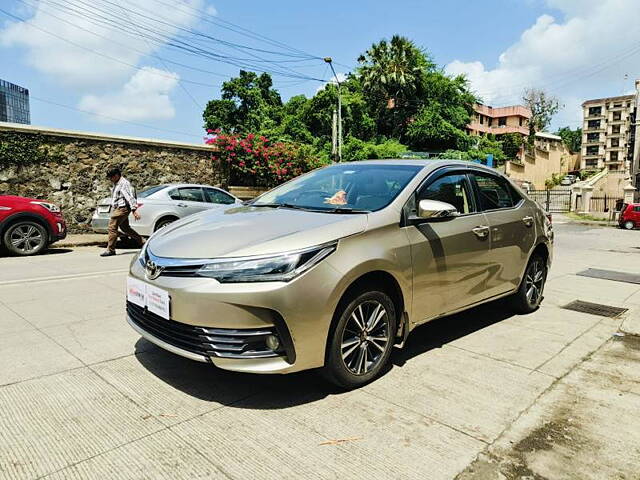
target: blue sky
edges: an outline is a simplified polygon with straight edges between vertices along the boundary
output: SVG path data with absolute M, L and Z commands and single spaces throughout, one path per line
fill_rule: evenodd
M 219 96 L 219 84 L 227 77 L 238 74 L 238 67 L 215 60 L 185 55 L 161 43 L 178 39 L 189 29 L 249 47 L 292 53 L 283 47 L 250 38 L 219 26 L 227 21 L 315 56 L 333 56 L 339 73 L 347 72 L 358 56 L 374 42 L 399 32 L 430 51 L 436 62 L 452 73 L 467 73 L 474 88 L 490 105 L 517 103 L 524 86 L 542 86 L 558 96 L 564 106 L 553 124 L 579 126 L 579 104 L 587 98 L 622 94 L 631 91 L 640 66 L 639 26 L 640 4 L 637 0 L 509 0 L 389 1 L 371 0 L 304 2 L 288 0 L 235 2 L 216 0 L 3 0 L 0 8 L 26 22 L 0 14 L 0 77 L 30 89 L 33 125 L 197 142 L 201 142 L 202 109 L 208 100 Z M 274 75 L 274 82 L 284 98 L 301 93 L 313 95 L 322 82 Z M 320 59 L 298 59 L 288 65 L 300 76 L 329 79 L 329 71 Z M 108 10 L 135 31 L 131 35 L 86 21 L 89 16 L 102 15 Z M 162 29 L 163 39 L 157 44 L 137 36 L 149 25 Z M 245 58 L 262 53 L 220 47 L 219 52 Z M 94 113 L 90 114 L 48 103 L 43 100 Z M 173 62 L 183 63 L 193 69 L 180 67 Z M 192 69 L 210 70 L 213 75 Z

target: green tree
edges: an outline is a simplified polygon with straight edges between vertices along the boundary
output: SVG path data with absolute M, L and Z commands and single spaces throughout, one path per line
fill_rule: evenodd
M 406 132 L 406 141 L 413 150 L 444 150 L 448 149 L 467 150 L 471 145 L 471 140 L 466 132 L 466 126 L 470 121 L 476 97 L 469 91 L 467 79 L 462 76 L 450 77 L 440 72 L 432 72 L 425 79 L 425 93 L 420 100 L 422 105 L 415 116 L 409 123 Z
M 499 136 L 500 143 L 506 159 L 512 159 L 517 158 L 525 142 L 523 135 L 519 133 L 507 133 Z
M 424 97 L 427 73 L 435 71 L 435 65 L 427 53 L 405 37 L 394 35 L 390 41 L 384 40 L 374 44 L 363 54 L 358 59 L 359 66 L 357 70 L 357 74 L 373 114 L 377 121 L 377 128 L 378 134 L 400 138 L 409 119 L 417 112 L 421 105 L 420 99 Z
M 205 129 L 212 130 L 219 129 L 223 132 L 238 133 L 245 133 L 249 132 L 260 133 L 272 129 L 279 124 L 282 116 L 282 101 L 279 93 L 272 88 L 273 84 L 270 74 L 264 73 L 259 75 L 253 72 L 240 71 L 240 75 L 222 84 L 222 99 L 209 101 L 203 114 Z
M 577 128 L 574 130 L 567 126 L 559 129 L 556 134 L 560 136 L 563 140 L 563 142 L 568 149 L 573 153 L 579 152 L 581 148 L 582 138 L 582 128 Z

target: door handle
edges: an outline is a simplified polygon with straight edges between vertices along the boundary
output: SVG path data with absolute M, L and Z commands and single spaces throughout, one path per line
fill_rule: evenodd
M 526 216 L 522 218 L 522 220 L 527 227 L 531 227 L 533 224 L 534 219 L 530 216 Z
M 473 228 L 472 231 L 476 236 L 482 239 L 482 238 L 486 238 L 488 235 L 490 230 L 488 226 L 480 226 Z
M 178 203 L 177 206 L 180 207 L 186 208 L 189 205 L 182 203 Z

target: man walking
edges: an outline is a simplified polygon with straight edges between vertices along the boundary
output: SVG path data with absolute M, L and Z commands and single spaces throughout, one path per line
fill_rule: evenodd
M 107 177 L 114 185 L 112 192 L 111 209 L 112 211 L 108 227 L 108 241 L 107 250 L 100 254 L 104 257 L 116 255 L 115 248 L 119 229 L 124 233 L 136 240 L 141 247 L 144 243 L 141 236 L 130 227 L 128 217 L 131 212 L 135 219 L 139 220 L 141 216 L 137 212 L 137 200 L 133 189 L 129 181 L 123 177 L 119 168 L 113 168 L 107 171 Z

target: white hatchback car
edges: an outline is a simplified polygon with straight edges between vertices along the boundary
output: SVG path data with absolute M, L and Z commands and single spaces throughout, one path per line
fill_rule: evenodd
M 221 208 L 227 205 L 242 204 L 241 200 L 221 189 L 206 185 L 184 184 L 166 184 L 152 187 L 137 194 L 138 202 L 138 212 L 141 216 L 140 220 L 135 220 L 131 214 L 129 219 L 131 227 L 142 236 L 149 236 L 154 232 L 172 222 L 192 214 L 209 209 Z M 92 218 L 91 226 L 95 233 L 107 233 L 111 210 L 111 197 L 106 197 L 100 200 Z

